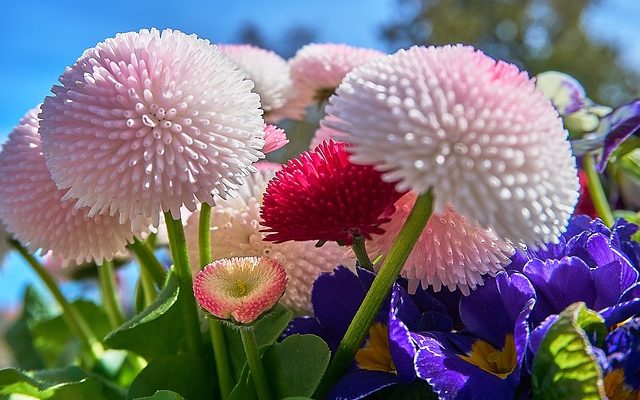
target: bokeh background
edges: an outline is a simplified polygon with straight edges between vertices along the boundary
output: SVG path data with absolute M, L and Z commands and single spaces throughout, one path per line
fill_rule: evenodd
M 178 29 L 220 43 L 249 43 L 271 49 L 288 58 L 301 46 L 310 42 L 339 42 L 391 52 L 415 44 L 439 44 L 460 42 L 474 45 L 495 57 L 512 61 L 533 74 L 551 69 L 567 72 L 579 79 L 594 100 L 613 106 L 640 96 L 640 0 L 428 0 L 216 1 L 112 0 L 108 2 L 54 1 L 21 1 L 3 1 L 0 16 L 0 143 L 26 111 L 41 102 L 66 66 L 73 63 L 83 50 L 116 33 L 150 27 Z M 0 267 L 0 309 L 6 321 L 16 312 L 27 285 L 38 284 L 26 266 L 12 253 Z M 93 285 L 86 281 L 82 283 L 63 284 L 63 290 L 72 297 L 83 295 L 95 296 Z M 120 275 L 124 284 L 123 293 L 130 293 L 133 269 L 125 267 Z

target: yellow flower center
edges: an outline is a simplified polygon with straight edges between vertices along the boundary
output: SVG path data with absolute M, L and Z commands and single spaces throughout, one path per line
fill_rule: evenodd
M 459 355 L 460 358 L 502 379 L 504 379 L 514 371 L 517 363 L 517 357 L 513 335 L 506 335 L 504 347 L 500 350 L 496 349 L 489 343 L 482 340 L 478 340 L 473 343 L 471 350 L 468 355 Z
M 605 375 L 604 380 L 604 387 L 608 400 L 640 400 L 640 392 L 632 390 L 634 389 L 627 385 L 624 380 L 624 371 L 619 368 L 613 370 Z
M 396 369 L 391 356 L 389 345 L 388 328 L 385 324 L 379 323 L 374 323 L 369 330 L 369 337 L 364 347 L 358 350 L 355 357 L 356 362 L 361 369 L 376 371 L 381 371 L 396 374 Z

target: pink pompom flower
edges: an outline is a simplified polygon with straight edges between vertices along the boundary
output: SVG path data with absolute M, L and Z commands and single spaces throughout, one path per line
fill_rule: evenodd
M 50 250 L 63 265 L 90 262 L 100 263 L 112 259 L 117 253 L 126 251 L 125 246 L 148 227 L 148 223 L 135 224 L 141 227 L 139 231 L 132 232 L 129 221 L 121 223 L 118 216 L 97 215 L 89 218 L 89 208 L 75 209 L 72 201 L 64 201 L 65 191 L 58 190 L 49 173 L 42 153 L 40 136 L 38 132 L 39 122 L 37 118 L 39 107 L 29 111 L 11 133 L 0 154 L 0 216 L 13 236 L 34 251 L 40 248 L 43 254 Z
M 153 29 L 119 34 L 87 50 L 60 78 L 61 85 L 52 87 L 53 96 L 47 97 L 42 108 L 41 132 L 45 157 L 53 178 L 59 189 L 69 189 L 64 199 L 76 199 L 76 207 L 90 207 L 89 217 L 97 214 L 120 215 L 122 219 L 130 219 L 139 215 L 151 217 L 156 227 L 160 212 L 170 211 L 174 218 L 179 218 L 181 205 L 193 212 L 200 201 L 213 205 L 212 192 L 224 198 L 240 185 L 244 176 L 254 169 L 250 166 L 263 156 L 261 150 L 264 144 L 259 96 L 251 92 L 253 85 L 230 59 L 205 40 L 178 31 Z
M 289 141 L 284 130 L 277 127 L 273 125 L 267 125 L 265 124 L 263 128 L 264 132 L 264 137 L 265 143 L 262 152 L 266 154 L 276 151 L 285 146 Z
M 452 206 L 448 206 L 442 213 L 434 213 L 430 218 L 402 270 L 402 276 L 408 279 L 410 293 L 414 293 L 419 285 L 426 289 L 430 285 L 437 292 L 445 285 L 451 292 L 457 288 L 467 296 L 470 291 L 483 284 L 483 274 L 494 275 L 510 262 L 510 258 L 515 250 L 509 243 L 499 238 L 492 230 L 484 228 L 457 213 Z M 373 257 L 386 255 L 397 237 L 409 214 L 417 196 L 414 192 L 409 192 L 396 202 L 396 210 L 390 221 L 382 226 L 384 234 L 375 236 L 369 243 L 369 250 Z
M 288 107 L 303 109 L 315 103 L 323 103 L 333 93 L 345 76 L 353 69 L 375 59 L 382 57 L 384 53 L 371 49 L 353 47 L 343 44 L 324 43 L 320 44 L 315 43 L 303 46 L 289 62 L 295 90 Z
M 285 291 L 287 283 L 287 276 L 284 268 L 278 261 L 264 257 L 239 257 L 227 259 L 220 259 L 208 265 L 195 276 L 193 286 L 196 299 L 203 309 L 218 318 L 244 325 L 252 324 L 263 314 L 274 307 Z
M 265 239 L 278 243 L 291 240 L 298 241 L 314 240 L 322 242 L 333 241 L 346 245 L 351 245 L 356 235 L 368 238 L 373 234 L 379 234 L 383 232 L 379 225 L 388 221 L 394 210 L 393 204 L 402 195 L 394 189 L 395 184 L 382 181 L 380 174 L 373 167 L 353 164 L 348 159 L 347 144 L 330 141 L 323 143 L 314 150 L 305 152 L 295 159 L 288 162 L 269 183 L 264 197 L 261 215 L 268 234 Z
M 383 173 L 383 180 L 398 182 L 397 190 L 424 193 L 431 191 L 435 199 L 434 213 L 442 215 L 452 205 L 457 213 L 495 231 L 498 236 L 522 244 L 533 246 L 556 241 L 565 229 L 578 197 L 578 182 L 576 164 L 562 122 L 553 106 L 535 87 L 535 82 L 513 65 L 495 60 L 467 45 L 435 47 L 413 47 L 390 56 L 376 59 L 350 73 L 340 85 L 327 108 L 327 125 L 345 134 L 344 140 L 351 143 L 352 161 L 359 164 L 373 165 Z
M 297 117 L 296 114 L 290 115 L 291 110 L 285 107 L 293 91 L 293 83 L 288 62 L 274 52 L 250 45 L 219 45 L 218 48 L 226 55 L 232 59 L 255 85 L 253 91 L 260 96 L 261 107 L 264 111 L 264 119 L 268 122 L 273 123 L 284 118 Z

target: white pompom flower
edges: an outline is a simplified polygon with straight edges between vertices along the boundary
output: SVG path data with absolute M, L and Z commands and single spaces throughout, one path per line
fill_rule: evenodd
M 89 208 L 75 209 L 72 201 L 64 201 L 65 191 L 58 190 L 52 180 L 42 152 L 37 118 L 39 107 L 29 111 L 11 133 L 0 154 L 0 217 L 14 237 L 34 251 L 41 249 L 43 255 L 49 250 L 64 265 L 91 262 L 101 263 L 105 260 L 110 260 L 119 253 L 126 250 L 125 246 L 134 240 L 130 221 L 119 222 L 119 216 L 97 215 L 89 218 Z M 148 224 L 140 223 L 136 225 L 146 228 Z M 141 229 L 134 234 L 142 234 L 145 229 Z
M 170 212 L 174 218 L 179 218 L 181 205 L 192 211 L 200 201 L 213 205 L 212 193 L 225 197 L 241 185 L 244 177 L 254 169 L 250 165 L 264 156 L 260 151 L 264 144 L 259 96 L 252 92 L 253 85 L 230 59 L 207 41 L 178 31 L 153 29 L 119 34 L 87 50 L 60 78 L 61 85 L 52 87 L 53 96 L 47 97 L 42 108 L 41 132 L 45 157 L 53 178 L 59 189 L 69 189 L 64 199 L 76 199 L 76 207 L 90 207 L 90 217 L 98 214 L 119 215 L 123 221 L 138 216 L 152 217 L 156 227 L 160 212 Z
M 299 114 L 289 115 L 290 110 L 284 107 L 293 91 L 293 83 L 288 62 L 274 52 L 250 45 L 218 45 L 219 49 L 225 54 L 231 58 L 255 85 L 253 91 L 260 96 L 265 121 L 273 123 L 285 118 L 296 118 Z
M 316 241 L 288 242 L 276 244 L 264 240 L 266 234 L 260 231 L 265 228 L 260 225 L 260 209 L 268 181 L 276 174 L 274 169 L 265 167 L 247 177 L 247 183 L 239 189 L 237 198 L 219 201 L 217 206 L 212 209 L 211 226 L 211 237 L 212 255 L 214 260 L 225 258 L 252 256 L 272 258 L 280 262 L 287 271 L 289 282 L 282 303 L 298 314 L 303 314 L 311 311 L 310 297 L 312 284 L 321 273 L 331 271 L 338 265 L 349 263 L 346 251 L 335 243 L 326 243 L 321 247 L 315 247 Z M 192 266 L 200 265 L 198 251 L 198 229 L 200 214 L 198 210 L 189 217 L 185 231 Z
M 398 191 L 413 190 L 421 194 L 431 191 L 435 199 L 434 213 L 441 214 L 451 205 L 457 213 L 494 230 L 500 237 L 519 243 L 533 246 L 556 241 L 564 230 L 578 198 L 579 188 L 576 165 L 567 136 L 557 112 L 541 92 L 535 90 L 535 82 L 515 66 L 495 60 L 467 45 L 436 47 L 413 47 L 373 61 L 351 72 L 340 85 L 327 108 L 329 126 L 344 133 L 351 144 L 352 160 L 357 163 L 376 165 L 386 181 L 398 181 Z

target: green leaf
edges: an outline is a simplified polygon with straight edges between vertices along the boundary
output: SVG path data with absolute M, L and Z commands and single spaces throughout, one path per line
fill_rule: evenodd
M 254 326 L 257 344 L 259 348 L 273 344 L 277 340 L 288 325 L 294 313 L 279 303 L 274 310 L 260 319 Z M 236 327 L 232 327 L 227 324 L 223 324 L 223 328 L 230 358 L 230 362 L 236 378 L 240 376 L 246 362 L 246 358 L 241 339 Z
M 598 332 L 597 324 L 582 302 L 567 307 L 560 315 L 558 319 L 550 328 L 542 342 L 534 359 L 532 377 L 533 399 L 555 400 L 560 399 L 567 400 L 571 399 L 598 400 L 604 397 L 602 373 L 593 353 L 585 331 L 580 327 L 580 323 L 594 332 Z
M 128 398 L 133 399 L 146 396 L 151 396 L 161 389 L 174 391 L 189 400 L 211 399 L 212 393 L 216 393 L 215 382 L 210 367 L 199 357 L 187 354 L 180 354 L 155 358 L 140 372 L 129 388 Z
M 81 344 L 69 329 L 67 324 L 62 315 L 60 314 L 55 317 L 37 322 L 32 324 L 32 333 L 35 347 L 45 360 L 47 366 L 58 367 L 63 367 L 72 363 L 76 360 L 83 356 L 84 351 Z M 107 317 L 102 308 L 92 302 L 84 300 L 78 300 L 73 303 L 77 310 L 85 319 L 91 327 L 97 337 L 103 337 L 110 329 L 110 325 Z
M 301 396 L 311 396 L 315 390 L 330 360 L 330 350 L 322 339 L 314 335 L 293 335 L 288 337 L 280 343 L 276 343 L 264 353 L 262 360 L 269 381 L 278 398 Z
M 278 399 L 287 398 L 307 398 L 313 394 L 330 360 L 330 350 L 324 341 L 315 335 L 293 335 L 288 337 L 280 343 L 274 344 L 266 349 L 262 357 L 262 362 L 269 382 L 274 393 Z M 249 369 L 245 364 L 237 384 L 230 396 L 230 400 L 249 400 L 257 397 Z
M 174 273 L 170 272 L 167 283 L 154 302 L 142 312 L 108 335 L 105 339 L 105 343 L 111 348 L 129 350 L 141 355 L 149 361 L 161 356 L 178 353 L 183 336 L 183 327 L 176 301 L 178 297 L 179 287 Z
M 577 311 L 577 315 L 576 324 L 585 332 L 592 343 L 599 347 L 603 345 L 605 337 L 607 336 L 608 332 L 603 318 L 595 311 L 588 309 L 584 303 L 580 302 L 581 303 L 576 303 L 568 307 L 567 310 L 572 310 L 573 306 Z
M 637 179 L 640 179 L 640 148 L 637 148 L 623 155 L 619 160 L 617 164 L 622 170 L 631 175 Z
M 236 385 L 230 394 L 229 400 L 251 400 L 257 398 L 255 387 L 250 377 L 248 365 L 245 363 L 244 367 L 241 372 Z
M 78 399 L 107 400 L 123 400 L 124 396 L 117 388 L 94 375 L 86 372 L 77 367 L 69 367 L 62 369 L 25 372 L 14 369 L 8 369 L 0 370 L 0 395 L 22 395 L 37 399 L 59 400 Z
M 136 400 L 185 400 L 182 396 L 177 393 L 171 391 L 165 390 L 159 390 L 154 393 L 154 394 L 150 396 L 137 398 Z
M 46 300 L 34 287 L 30 286 L 26 288 L 23 300 L 23 310 L 21 316 L 5 332 L 4 337 L 18 367 L 25 370 L 38 369 L 45 368 L 45 360 L 37 350 L 35 346 L 34 339 L 31 330 L 31 325 L 43 319 L 50 319 L 55 313 L 55 308 L 51 306 L 51 301 Z

